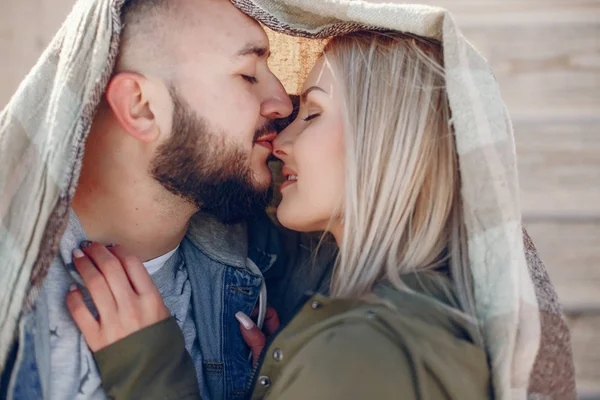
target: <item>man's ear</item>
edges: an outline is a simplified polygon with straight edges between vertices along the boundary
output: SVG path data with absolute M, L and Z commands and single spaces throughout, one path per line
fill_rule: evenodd
M 145 77 L 138 74 L 132 73 L 118 73 L 109 82 L 106 92 L 106 99 L 115 117 L 125 131 L 138 140 L 148 143 L 154 141 L 161 133 L 154 114 L 151 110 L 150 102 L 151 98 L 148 88 L 145 87 L 148 83 Z

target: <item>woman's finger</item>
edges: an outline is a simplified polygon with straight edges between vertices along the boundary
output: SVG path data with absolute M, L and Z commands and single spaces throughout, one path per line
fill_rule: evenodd
M 80 290 L 73 284 L 66 298 L 66 305 L 73 319 L 85 338 L 88 345 L 93 351 L 97 351 L 96 349 L 99 343 L 99 335 L 100 327 L 98 321 L 93 316 L 83 300 L 83 296 Z
M 130 303 L 131 297 L 135 294 L 124 267 L 119 259 L 103 245 L 97 242 L 93 242 L 82 249 L 87 254 L 102 273 L 117 303 L 120 304 Z
M 116 303 L 112 293 L 102 273 L 98 271 L 92 262 L 80 248 L 73 251 L 73 262 L 77 270 L 81 276 L 85 284 L 100 315 L 104 317 L 116 315 L 117 309 Z
M 116 245 L 110 248 L 110 250 L 115 257 L 119 260 L 124 267 L 125 271 L 134 290 L 139 294 L 158 293 L 158 291 L 150 275 L 139 258 L 120 245 Z
M 252 352 L 253 364 L 257 362 L 259 357 L 265 346 L 266 340 L 265 336 L 252 320 L 252 319 L 242 312 L 238 312 L 235 316 L 240 323 L 240 331 L 245 342 L 250 348 Z
M 273 335 L 280 327 L 280 323 L 278 315 L 275 309 L 271 306 L 267 306 L 266 315 L 265 317 L 264 328 L 269 336 Z

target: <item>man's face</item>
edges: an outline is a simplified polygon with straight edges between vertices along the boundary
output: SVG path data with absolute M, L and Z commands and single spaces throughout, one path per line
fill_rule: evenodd
M 175 66 L 170 93 L 174 106 L 172 129 L 169 136 L 159 147 L 151 168 L 152 175 L 170 191 L 213 213 L 224 222 L 236 222 L 251 215 L 268 204 L 270 189 L 271 173 L 267 165 L 276 133 L 272 123 L 274 119 L 287 117 L 292 112 L 292 105 L 281 84 L 268 68 L 267 61 L 269 53 L 268 40 L 264 31 L 256 22 L 242 13 L 227 1 L 218 0 L 203 3 L 201 12 L 188 16 L 196 20 L 186 22 L 189 27 L 175 48 Z
M 214 129 L 206 118 L 198 116 L 173 88 L 171 94 L 174 104 L 173 126 L 170 140 L 160 146 L 151 166 L 151 172 L 154 177 L 163 187 L 215 216 L 224 223 L 236 223 L 265 209 L 271 200 L 272 189 L 269 183 L 264 184 L 257 182 L 251 169 L 248 156 L 241 147 L 234 144 L 226 144 L 221 138 L 227 134 Z M 255 134 L 255 142 L 266 132 L 271 129 L 260 129 Z

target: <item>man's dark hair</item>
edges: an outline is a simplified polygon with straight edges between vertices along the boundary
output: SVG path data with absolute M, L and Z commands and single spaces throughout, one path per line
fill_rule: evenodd
M 121 12 L 122 31 L 120 38 L 120 49 L 115 72 L 127 71 L 132 72 L 139 72 L 137 66 L 147 64 L 151 61 L 158 62 L 162 59 L 169 58 L 165 54 L 166 50 L 164 45 L 166 34 L 171 31 L 169 21 L 179 0 L 127 0 L 123 5 Z
M 144 21 L 145 17 L 147 17 L 158 14 L 162 12 L 168 11 L 175 1 L 163 0 L 127 0 L 123 5 L 121 11 L 121 20 L 126 29 L 129 25 L 135 25 Z

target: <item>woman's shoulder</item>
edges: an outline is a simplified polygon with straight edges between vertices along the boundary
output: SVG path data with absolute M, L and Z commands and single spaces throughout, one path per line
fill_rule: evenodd
M 465 399 L 489 397 L 489 374 L 486 355 L 482 349 L 446 322 L 442 316 L 434 316 L 441 312 L 426 302 L 410 304 L 404 309 L 395 310 L 384 304 L 347 300 L 334 300 L 323 297 L 316 297 L 309 302 L 287 329 L 292 328 L 288 333 L 282 332 L 277 350 L 283 353 L 289 348 L 294 350 L 285 368 L 280 368 L 279 383 L 289 381 L 289 372 L 294 371 L 295 387 L 301 388 L 298 393 L 311 393 L 307 398 L 342 398 Z M 296 398 L 289 395 L 291 389 L 287 387 L 285 391 L 272 398 Z M 420 313 L 430 315 L 421 319 L 412 307 L 418 305 Z
M 337 352 L 337 347 L 343 348 L 349 346 L 365 357 L 387 353 L 404 356 L 427 366 L 433 370 L 441 370 L 451 369 L 457 373 L 461 370 L 469 374 L 472 369 L 487 370 L 487 357 L 484 349 L 476 343 L 474 326 L 465 318 L 434 301 L 418 294 L 400 293 L 401 300 L 385 298 L 383 303 L 366 301 L 357 302 L 344 311 L 334 314 L 322 321 L 319 333 L 312 338 L 315 351 Z M 336 300 L 332 300 L 329 306 L 334 306 Z M 319 345 L 328 348 L 319 348 Z
M 435 348 L 441 351 L 463 353 L 466 351 L 481 355 L 481 360 L 486 360 L 485 351 L 478 343 L 477 327 L 474 321 L 461 313 L 453 306 L 452 292 L 440 289 L 426 277 L 421 276 L 417 278 L 409 277 L 406 290 L 401 290 L 389 283 L 379 283 L 374 289 L 373 295 L 362 300 L 334 299 L 323 296 L 315 297 L 314 301 L 303 308 L 301 313 L 307 316 L 306 322 L 310 323 L 311 319 L 324 330 L 347 331 L 360 331 L 363 336 L 384 334 L 388 341 L 381 341 L 382 345 L 407 348 L 425 355 L 427 349 Z M 321 304 L 314 309 L 314 303 Z M 416 278 L 419 282 L 413 282 Z

